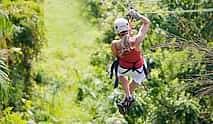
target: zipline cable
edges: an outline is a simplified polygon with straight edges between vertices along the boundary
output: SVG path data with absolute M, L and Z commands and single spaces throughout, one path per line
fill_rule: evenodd
M 204 9 L 190 10 L 184 10 L 170 11 L 154 11 L 148 12 L 150 11 L 141 12 L 144 14 L 152 14 L 165 13 L 173 14 L 178 13 L 192 13 L 201 12 L 199 13 L 204 12 L 213 12 L 213 8 L 207 8 L 209 9 Z
M 146 14 L 151 14 L 166 13 L 170 14 L 183 13 L 195 13 L 200 12 L 198 13 L 205 12 L 213 12 L 213 8 L 206 8 L 208 9 L 203 9 L 189 10 L 181 10 L 167 11 L 145 11 L 141 13 Z M 120 1 L 117 1 L 118 4 L 124 9 L 129 10 L 129 9 L 134 7 L 130 6 L 131 2 L 131 0 L 127 0 L 127 5 L 131 7 L 129 8 L 128 8 L 121 4 Z

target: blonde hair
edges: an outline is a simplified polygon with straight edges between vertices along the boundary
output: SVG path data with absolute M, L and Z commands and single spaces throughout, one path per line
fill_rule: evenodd
M 121 37 L 121 51 L 120 56 L 123 56 L 124 52 L 129 52 L 131 50 L 131 46 L 129 40 L 129 35 L 125 35 Z

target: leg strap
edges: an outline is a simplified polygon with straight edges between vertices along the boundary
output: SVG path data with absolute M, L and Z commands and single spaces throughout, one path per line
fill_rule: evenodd
M 119 79 L 118 78 L 118 67 L 119 63 L 118 60 L 116 60 L 112 63 L 110 73 L 110 79 L 112 79 L 113 75 L 113 71 L 115 71 L 115 75 L 114 88 L 117 88 L 118 86 Z

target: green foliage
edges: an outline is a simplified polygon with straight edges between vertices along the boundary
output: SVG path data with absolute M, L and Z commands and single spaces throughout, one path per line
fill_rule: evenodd
M 22 119 L 20 113 L 15 113 L 11 114 L 9 112 L 6 116 L 0 119 L 0 123 L 3 124 L 27 124 L 27 121 Z
M 209 31 L 212 32 L 213 30 L 212 26 L 213 24 L 209 19 L 213 17 L 213 16 L 212 12 L 206 13 L 178 13 L 178 15 L 171 15 L 167 16 L 167 23 L 163 23 L 163 25 L 160 25 L 161 27 L 169 31 L 170 32 L 185 38 L 189 40 L 194 40 L 201 39 L 206 40 L 209 42 L 211 42 L 212 37 L 210 36 Z M 166 0 L 159 4 L 162 6 L 164 6 L 168 8 L 168 10 L 184 10 L 203 9 L 211 8 L 213 7 L 212 2 L 211 0 L 201 1 L 203 0 L 188 0 L 183 2 L 179 1 Z M 167 25 L 165 24 L 170 23 L 174 25 Z M 189 6 L 188 4 L 190 3 L 191 5 Z
M 0 52 L 3 52 L 3 56 L 0 56 L 0 97 L 1 101 L 0 106 L 0 114 L 1 118 L 0 123 L 5 124 L 23 124 L 27 123 L 25 119 L 30 119 L 32 115 L 30 111 L 31 107 L 31 101 L 24 99 L 27 97 L 29 100 L 33 88 L 33 84 L 31 75 L 31 71 L 32 61 L 36 59 L 40 53 L 41 49 L 45 44 L 44 24 L 43 19 L 43 11 L 38 1 L 33 0 L 27 1 L 17 0 L 13 1 L 3 0 L 1 5 L 0 12 L 0 49 L 3 48 Z M 1 60 L 4 59 L 5 63 Z
M 3 1 L 3 5 L 4 11 L 7 15 L 9 22 L 10 23 L 5 26 L 9 28 L 10 25 L 12 25 L 12 33 L 11 30 L 7 31 L 11 34 L 8 39 L 5 35 L 3 39 L 7 38 L 6 46 L 7 48 L 11 48 L 15 47 L 17 48 L 21 48 L 21 54 L 10 54 L 9 66 L 11 70 L 10 76 L 13 83 L 16 84 L 20 81 L 24 81 L 25 83 L 23 89 L 20 89 L 20 91 L 24 91 L 26 93 L 26 97 L 31 94 L 32 90 L 31 67 L 32 62 L 39 54 L 43 45 L 45 44 L 43 14 L 42 9 L 39 4 L 33 1 Z
M 14 35 L 13 38 L 12 45 L 16 46 L 17 47 L 29 47 L 30 49 L 29 53 L 31 53 L 33 57 L 37 55 L 41 49 L 39 49 L 43 46 L 44 42 L 44 31 L 43 15 L 42 9 L 40 8 L 39 4 L 31 1 L 26 1 L 28 2 L 16 2 L 18 3 L 13 2 L 9 3 L 10 4 L 5 5 L 5 9 L 8 11 L 10 20 L 12 22 L 15 24 L 15 30 L 13 34 Z M 14 8 L 15 6 L 15 10 Z
M 86 16 L 91 19 L 91 20 L 93 23 L 97 23 L 98 22 L 98 18 L 99 20 L 102 16 L 102 9 L 100 5 L 102 4 L 101 1 L 91 0 L 84 0 L 82 1 L 86 4 L 83 5 L 87 5 L 87 6 L 84 11 L 88 11 L 88 13 L 84 16 Z
M 12 36 L 13 27 L 12 24 L 9 20 L 6 14 L 3 10 L 0 9 L 0 48 L 6 48 L 6 40 L 11 40 Z
M 105 66 L 109 64 L 107 63 L 109 63 L 113 60 L 113 56 L 112 58 L 111 53 L 112 55 L 110 47 L 108 44 L 104 44 L 106 45 L 101 46 L 96 52 L 92 54 L 90 63 L 94 66 L 98 66 L 100 68 L 106 69 L 107 66 Z
M 8 104 L 10 93 L 11 87 L 10 80 L 8 76 L 8 68 L 6 64 L 0 59 L 0 101 L 1 99 L 0 106 L 0 110 L 4 109 L 3 108 L 3 106 L 7 106 Z
M 113 42 L 114 38 L 115 40 L 116 34 L 113 29 L 112 27 L 110 30 L 104 32 L 103 37 L 104 38 L 100 39 L 101 42 L 108 43 L 110 44 L 112 40 Z

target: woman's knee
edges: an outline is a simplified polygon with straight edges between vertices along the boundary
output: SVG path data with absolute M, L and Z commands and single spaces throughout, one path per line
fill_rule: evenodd
M 137 86 L 139 83 L 133 80 L 132 81 L 131 83 L 135 86 Z
M 121 76 L 120 75 L 119 79 L 121 82 L 122 83 L 128 83 L 128 81 L 127 77 Z
M 138 83 L 133 80 L 130 84 L 130 91 L 132 92 L 137 88 L 138 84 Z

